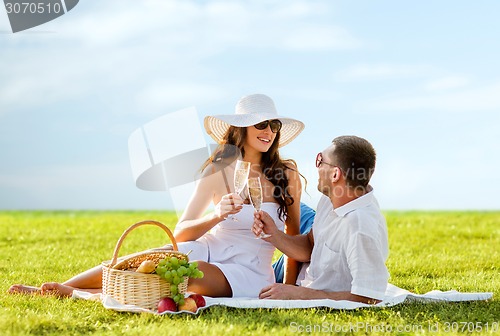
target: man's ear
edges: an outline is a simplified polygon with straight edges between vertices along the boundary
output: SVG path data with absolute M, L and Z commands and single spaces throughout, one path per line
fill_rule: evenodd
M 337 167 L 333 167 L 333 171 L 331 181 L 334 182 L 338 182 L 341 177 L 342 173 L 340 169 Z

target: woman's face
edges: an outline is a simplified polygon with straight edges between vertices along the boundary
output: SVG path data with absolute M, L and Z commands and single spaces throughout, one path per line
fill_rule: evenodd
M 267 152 L 272 145 L 276 137 L 276 133 L 272 132 L 269 124 L 267 127 L 261 130 L 257 129 L 255 126 L 251 126 L 247 127 L 246 145 L 260 152 Z

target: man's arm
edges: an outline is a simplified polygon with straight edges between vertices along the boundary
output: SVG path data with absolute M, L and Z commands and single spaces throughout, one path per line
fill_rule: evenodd
M 263 238 L 264 240 L 269 242 L 289 257 L 301 262 L 306 262 L 310 260 L 312 249 L 314 244 L 313 231 L 311 230 L 308 234 L 291 236 L 284 233 L 277 228 L 272 218 L 265 211 L 259 211 L 255 216 L 254 225 L 252 229 L 256 236 L 260 236 L 261 231 L 271 235 L 269 238 Z
M 361 296 L 347 292 L 330 292 L 297 286 L 280 284 L 274 284 L 264 288 L 260 292 L 259 299 L 271 299 L 294 300 L 330 299 L 333 300 L 345 300 L 369 304 L 376 304 L 382 301 L 377 299 Z

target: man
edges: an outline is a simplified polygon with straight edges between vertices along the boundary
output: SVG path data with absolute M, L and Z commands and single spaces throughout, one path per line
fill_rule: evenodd
M 262 231 L 272 236 L 266 239 L 289 257 L 299 261 L 310 262 L 300 286 L 276 284 L 263 288 L 259 297 L 263 299 L 323 299 L 346 300 L 374 304 L 383 300 L 389 276 L 385 263 L 388 253 L 388 244 L 386 223 L 375 198 L 369 182 L 375 168 L 376 156 L 375 151 L 370 143 L 364 139 L 354 136 L 343 136 L 333 139 L 333 144 L 317 155 L 316 164 L 319 176 L 318 189 L 324 194 L 318 204 L 317 211 L 312 229 L 308 234 L 289 236 L 278 230 L 270 216 L 262 211 L 256 214 L 253 231 L 258 236 Z

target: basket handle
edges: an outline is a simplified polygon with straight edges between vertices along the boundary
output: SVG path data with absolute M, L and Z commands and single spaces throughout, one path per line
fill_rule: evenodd
M 119 239 L 114 250 L 113 254 L 113 258 L 110 265 L 113 266 L 117 263 L 118 255 L 119 251 L 124 240 L 129 233 L 136 228 L 140 226 L 147 225 L 153 225 L 157 226 L 161 228 L 166 232 L 170 239 L 172 243 L 173 247 L 173 251 L 178 251 L 178 247 L 175 239 L 170 229 L 163 224 L 157 221 L 147 220 L 136 223 L 131 226 L 126 230 L 124 232 Z

